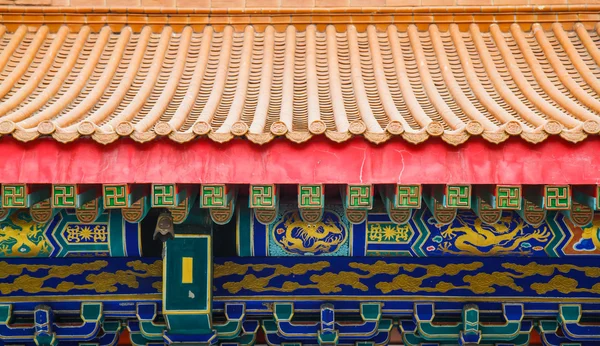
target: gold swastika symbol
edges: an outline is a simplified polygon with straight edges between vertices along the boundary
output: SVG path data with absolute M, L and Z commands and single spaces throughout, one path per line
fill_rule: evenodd
M 451 208 L 471 208 L 471 189 L 470 185 L 447 185 L 446 203 L 446 207 Z
M 557 210 L 561 209 L 563 210 L 570 209 L 571 205 L 571 199 L 570 186 L 566 185 L 558 186 L 549 185 L 545 187 L 545 205 L 546 209 L 553 210 Z
M 522 205 L 522 191 L 520 186 L 498 185 L 496 188 L 496 208 L 500 209 L 511 210 L 520 210 Z
M 126 185 L 105 185 L 103 189 L 104 196 L 104 208 L 121 208 L 128 207 L 128 189 Z
M 299 206 L 302 208 L 322 208 L 324 205 L 324 201 L 322 185 L 299 185 Z
M 372 185 L 348 185 L 347 190 L 347 204 L 348 208 L 353 209 L 371 209 L 373 202 Z
M 10 185 L 2 185 L 2 194 L 3 198 L 2 202 L 4 208 L 22 208 L 27 207 L 27 194 L 27 186 L 24 184 L 14 184 Z
M 419 209 L 421 206 L 421 185 L 397 185 L 396 202 L 396 208 L 412 208 Z
M 275 193 L 276 187 L 273 185 L 252 185 L 251 189 L 250 208 L 276 208 L 276 198 Z
M 53 191 L 52 206 L 60 208 L 77 208 L 77 190 L 76 185 L 53 185 Z
M 214 208 L 212 207 L 222 208 L 227 206 L 228 202 L 226 194 L 227 193 L 225 185 L 218 185 L 202 185 L 202 207 Z

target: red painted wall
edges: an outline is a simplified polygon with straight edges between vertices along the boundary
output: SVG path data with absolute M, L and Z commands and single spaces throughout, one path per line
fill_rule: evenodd
M 596 184 L 600 182 L 600 140 L 592 138 L 575 145 L 558 138 L 551 138 L 541 144 L 530 145 L 517 137 L 497 146 L 480 139 L 473 139 L 456 148 L 436 139 L 430 140 L 423 144 L 413 145 L 399 139 L 381 145 L 374 145 L 359 137 L 340 145 L 319 137 L 303 144 L 295 144 L 282 139 L 260 147 L 245 140 L 235 140 L 221 145 L 205 139 L 181 145 L 165 139 L 143 144 L 124 139 L 106 146 L 84 139 L 68 144 L 62 144 L 50 139 L 41 139 L 28 143 L 21 143 L 9 137 L 0 138 L 0 183 L 250 183 L 254 184 L 263 183 L 428 183 L 517 184 Z

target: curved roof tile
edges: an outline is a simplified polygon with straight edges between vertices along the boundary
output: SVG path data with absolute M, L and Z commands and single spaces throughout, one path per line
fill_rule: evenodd
M 177 142 L 187 142 L 199 136 L 206 136 L 219 143 L 241 136 L 257 143 L 265 143 L 281 135 L 295 142 L 303 142 L 316 135 L 324 135 L 334 141 L 340 142 L 359 134 L 376 144 L 397 136 L 416 144 L 436 135 L 454 146 L 479 135 L 496 144 L 516 135 L 536 144 L 551 135 L 559 135 L 575 143 L 600 131 L 600 34 L 577 24 L 571 29 L 556 23 L 546 32 L 537 24 L 527 33 L 515 24 L 507 34 L 493 24 L 488 32 L 481 32 L 474 23 L 467 32 L 461 32 L 457 25 L 450 25 L 448 31 L 441 31 L 433 24 L 427 32 L 419 32 L 414 25 L 402 31 L 393 25 L 383 32 L 370 25 L 364 33 L 349 25 L 341 32 L 331 25 L 323 33 L 312 26 L 301 32 L 291 25 L 281 33 L 270 27 L 259 33 L 249 26 L 239 33 L 230 26 L 219 32 L 208 26 L 200 33 L 187 26 L 178 33 L 168 26 L 155 33 L 148 26 L 138 33 L 127 27 L 118 34 L 106 27 L 97 33 L 84 26 L 79 32 L 70 32 L 67 25 L 52 33 L 45 25 L 31 33 L 22 27 L 12 33 L 0 26 L 0 134 L 26 141 L 42 136 L 51 136 L 60 142 L 69 142 L 88 135 L 100 143 L 110 143 L 125 135 L 141 143 L 165 136 Z

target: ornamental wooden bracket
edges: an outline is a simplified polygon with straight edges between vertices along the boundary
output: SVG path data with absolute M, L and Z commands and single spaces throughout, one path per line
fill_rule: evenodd
M 149 196 L 149 189 L 147 185 L 143 184 L 103 184 L 103 204 L 105 209 L 110 209 L 129 208 L 134 207 L 134 204 L 144 197 Z
M 474 186 L 473 205 L 473 210 L 478 217 L 485 223 L 490 224 L 495 224 L 501 219 L 502 215 L 502 210 L 494 207 L 494 186 L 488 185 L 484 185 L 480 186 Z
M 367 218 L 368 211 L 369 211 L 373 208 L 374 200 L 374 187 L 370 184 L 350 184 L 341 188 L 341 195 L 346 216 L 349 221 L 354 224 L 359 224 L 364 222 Z
M 423 199 L 428 207 L 437 223 L 441 225 L 448 225 L 453 222 L 457 215 L 457 208 L 450 208 L 444 206 L 444 198 L 445 186 L 439 185 L 429 185 L 424 188 Z
M 279 196 L 280 190 L 278 186 L 274 184 L 262 184 L 260 185 L 251 185 L 249 193 L 249 208 L 253 209 L 256 219 L 261 223 L 265 225 L 269 225 L 276 219 L 279 208 Z
M 208 209 L 213 222 L 220 225 L 227 224 L 232 218 L 234 214 L 238 188 L 237 186 L 222 184 L 203 184 L 201 188 L 200 207 Z
M 322 184 L 312 184 L 310 185 L 298 185 L 298 205 L 301 218 L 306 222 L 311 224 L 318 222 L 322 219 L 325 204 L 324 187 Z
M 379 190 L 390 220 L 397 224 L 406 224 L 410 219 L 414 209 L 420 209 L 422 204 L 422 186 L 418 184 L 410 185 L 404 185 L 398 184 L 396 185 L 387 185 L 381 186 Z

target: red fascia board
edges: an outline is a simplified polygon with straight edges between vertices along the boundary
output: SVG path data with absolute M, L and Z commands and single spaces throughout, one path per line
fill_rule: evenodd
M 282 139 L 260 146 L 238 138 L 222 145 L 204 138 L 185 144 L 180 144 L 164 139 L 141 144 L 126 138 L 105 146 L 88 139 L 80 139 L 66 145 L 51 139 L 39 139 L 25 144 L 10 137 L 2 137 L 0 141 L 0 183 L 88 184 L 107 183 L 160 183 L 303 184 L 318 183 L 337 184 L 360 183 L 444 184 L 451 183 L 490 184 L 597 184 L 600 180 L 600 140 L 592 137 L 579 144 L 569 143 L 559 138 L 550 138 L 540 144 L 529 144 L 518 138 L 513 138 L 497 146 L 476 137 L 455 148 L 435 138 L 416 146 L 398 139 L 377 146 L 359 137 L 340 144 L 321 138 L 314 138 L 303 144 L 298 144 Z

